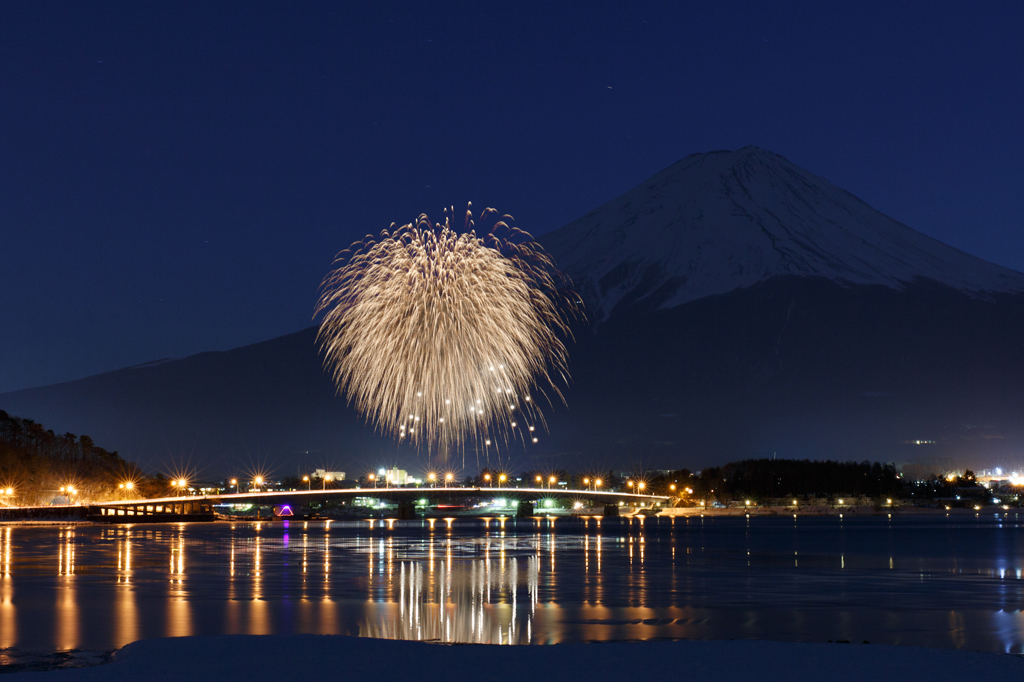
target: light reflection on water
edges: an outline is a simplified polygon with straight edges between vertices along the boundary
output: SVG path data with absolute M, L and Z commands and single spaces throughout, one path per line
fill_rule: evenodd
M 140 638 L 225 633 L 330 633 L 389 638 L 511 644 L 658 638 L 832 640 L 1024 652 L 1024 530 L 1015 514 L 984 518 L 692 518 L 639 520 L 550 518 L 396 522 L 314 522 L 108 526 L 0 526 L 0 649 L 113 649 Z

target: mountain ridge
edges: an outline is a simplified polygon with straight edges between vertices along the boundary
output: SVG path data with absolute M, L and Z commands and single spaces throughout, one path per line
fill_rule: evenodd
M 606 319 L 621 301 L 627 307 L 639 304 L 648 309 L 670 308 L 709 295 L 731 291 L 779 275 L 820 276 L 847 284 L 881 284 L 896 288 L 927 278 L 976 295 L 992 292 L 1024 292 L 1024 275 L 960 251 L 880 213 L 850 193 L 768 151 L 750 145 L 739 150 L 691 154 L 628 191 L 565 226 L 538 238 L 585 296 L 597 322 Z
M 480 461 L 515 468 L 571 465 L 689 467 L 776 453 L 781 457 L 902 461 L 922 456 L 1007 466 L 1024 448 L 1024 360 L 1015 343 L 1024 333 L 1024 276 L 953 249 L 877 212 L 852 195 L 766 151 L 746 147 L 738 151 L 692 155 L 559 230 L 538 238 L 587 298 L 591 327 L 570 349 L 571 384 L 565 390 L 567 405 L 555 404 L 546 416 L 552 430 L 500 462 Z M 315 326 L 284 336 L 226 351 L 210 351 L 178 360 L 158 361 L 61 384 L 0 394 L 0 409 L 103 440 L 127 455 L 154 462 L 176 449 L 210 462 L 269 456 L 321 466 L 350 460 L 358 470 L 370 461 L 423 467 L 425 455 L 381 436 L 338 397 L 317 351 Z M 794 177 L 787 186 L 761 177 Z

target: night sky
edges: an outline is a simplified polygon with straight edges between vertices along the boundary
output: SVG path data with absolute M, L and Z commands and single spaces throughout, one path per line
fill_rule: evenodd
M 310 325 L 317 289 L 335 253 L 363 235 L 453 205 L 496 206 L 536 235 L 558 228 L 690 153 L 755 145 L 780 153 L 920 231 L 996 263 L 1024 271 L 1024 3 L 863 3 L 841 10 L 828 3 L 537 3 L 398 4 L 210 2 L 45 3 L 8 1 L 0 4 L 0 323 L 0 392 L 67 380 L 152 360 L 230 348 L 286 334 Z

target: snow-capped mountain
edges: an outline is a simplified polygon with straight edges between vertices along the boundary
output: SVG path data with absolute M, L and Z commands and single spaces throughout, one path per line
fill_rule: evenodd
M 617 306 L 640 306 L 645 309 L 670 308 L 710 295 L 726 293 L 779 275 L 820 276 L 842 284 L 880 284 L 898 289 L 926 278 L 968 293 L 1024 291 L 1024 274 L 997 266 L 950 247 L 880 213 L 856 197 L 771 152 L 750 146 L 738 150 L 692 154 L 617 198 L 540 240 L 588 301 L 592 321 L 605 320 Z
M 754 456 L 900 461 L 939 456 L 961 464 L 1019 466 L 1024 448 L 1024 355 L 1018 351 L 1024 332 L 1024 276 L 953 249 L 885 216 L 844 191 L 772 153 L 751 147 L 735 151 L 692 155 L 580 219 L 539 239 L 587 299 L 591 333 L 574 333 L 564 405 L 553 400 L 539 444 L 501 455 L 510 468 L 646 466 L 691 468 Z M 296 463 L 365 467 L 397 463 L 414 470 L 424 465 L 423 455 L 380 436 L 337 396 L 315 347 L 315 328 L 250 346 L 126 369 L 73 382 L 0 395 L 0 408 L 62 430 L 90 434 L 97 442 L 156 468 L 185 453 L 217 470 L 214 462 L 269 457 L 286 469 Z M 486 462 L 467 452 L 469 469 Z

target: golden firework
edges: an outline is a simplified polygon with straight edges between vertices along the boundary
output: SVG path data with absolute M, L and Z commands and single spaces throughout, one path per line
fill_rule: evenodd
M 336 268 L 324 280 L 316 314 L 324 313 L 317 340 L 340 394 L 383 433 L 428 448 L 473 443 L 489 448 L 510 440 L 537 443 L 536 425 L 544 422 L 535 396 L 546 396 L 545 387 L 562 396 L 551 377 L 567 380 L 567 350 L 560 336 L 568 334 L 568 317 L 579 310 L 575 296 L 564 294 L 563 279 L 544 250 L 525 233 L 511 226 L 511 218 L 488 208 L 479 217 L 495 223 L 482 237 L 476 234 L 470 208 L 463 233 L 452 228 L 448 210 L 443 223 L 434 224 L 423 214 L 415 222 L 383 231 L 378 239 L 369 237 L 339 254 Z

